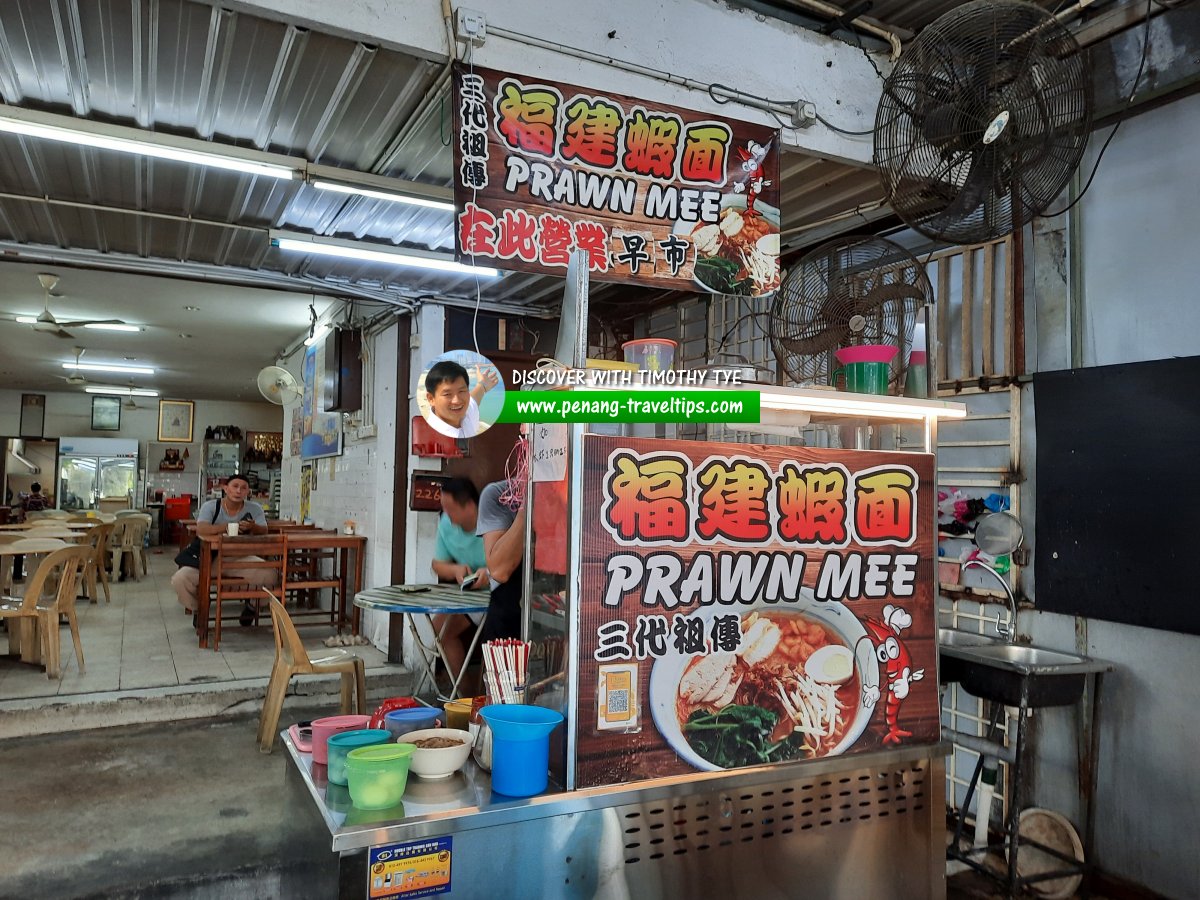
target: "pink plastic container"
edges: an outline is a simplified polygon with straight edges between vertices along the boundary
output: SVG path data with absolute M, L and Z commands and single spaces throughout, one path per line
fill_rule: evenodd
M 884 345 L 868 344 L 843 348 L 835 351 L 835 355 L 838 361 L 844 365 L 856 363 L 890 363 L 898 353 L 898 348 L 891 345 Z
M 367 728 L 369 717 L 365 715 L 341 715 L 312 720 L 312 757 L 315 764 L 327 765 L 328 759 L 328 752 L 327 741 L 331 736 L 342 732 Z

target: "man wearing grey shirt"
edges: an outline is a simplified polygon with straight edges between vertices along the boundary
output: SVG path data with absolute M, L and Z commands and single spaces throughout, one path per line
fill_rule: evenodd
M 224 487 L 224 495 L 220 500 L 214 499 L 205 502 L 196 515 L 196 531 L 198 536 L 225 534 L 229 523 L 237 523 L 239 534 L 266 534 L 268 530 L 264 511 L 258 503 L 247 499 L 250 491 L 249 481 L 242 475 L 233 475 Z M 198 609 L 197 601 L 199 580 L 199 570 L 190 566 L 181 566 L 171 579 L 171 583 L 182 606 L 188 612 Z M 248 585 L 272 588 L 277 586 L 276 573 L 265 569 L 232 570 L 231 574 L 245 579 Z M 254 609 L 246 603 L 239 618 L 242 625 L 252 624 L 255 614 Z
M 484 625 L 480 641 L 521 636 L 521 610 L 525 521 L 525 507 L 515 510 L 501 502 L 501 497 L 509 483 L 502 481 L 488 484 L 481 492 L 477 515 L 476 534 L 483 538 L 487 566 L 490 574 L 491 594 L 487 619 Z

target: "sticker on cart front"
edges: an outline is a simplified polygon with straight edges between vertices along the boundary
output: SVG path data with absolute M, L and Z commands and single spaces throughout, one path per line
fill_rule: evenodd
M 385 845 L 371 848 L 368 857 L 368 900 L 386 900 L 390 898 L 418 898 L 451 891 L 451 879 L 452 837 L 443 837 L 434 839 Z

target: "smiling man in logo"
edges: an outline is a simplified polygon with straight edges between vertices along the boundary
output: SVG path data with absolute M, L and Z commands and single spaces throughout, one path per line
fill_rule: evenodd
M 485 394 L 499 383 L 499 376 L 492 367 L 476 366 L 476 384 L 474 388 L 470 388 L 470 378 L 466 368 L 450 360 L 443 360 L 430 367 L 425 379 L 425 388 L 431 414 L 426 418 L 430 425 L 440 433 L 453 438 L 469 438 L 481 431 L 480 424 L 479 403 Z

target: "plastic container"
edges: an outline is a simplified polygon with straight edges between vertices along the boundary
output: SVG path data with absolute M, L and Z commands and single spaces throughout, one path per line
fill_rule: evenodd
M 327 743 L 328 752 L 327 777 L 331 784 L 345 786 L 347 782 L 345 766 L 348 754 L 353 750 L 365 747 L 388 744 L 393 738 L 386 729 L 362 729 L 335 734 L 330 737 Z
M 417 708 L 423 706 L 414 697 L 392 697 L 384 700 L 375 710 L 367 727 L 377 729 L 384 727 L 384 717 L 388 712 L 398 709 Z
M 400 709 L 387 713 L 384 717 L 383 727 L 391 734 L 393 739 L 397 739 L 410 732 L 437 727 L 444 715 L 443 711 L 428 707 L 417 707 L 409 709 Z
M 669 339 L 641 339 L 625 342 L 622 346 L 625 362 L 635 364 L 640 370 L 655 371 L 663 371 L 672 369 L 677 342 Z
M 361 748 L 349 751 L 346 762 L 349 794 L 355 807 L 361 809 L 387 809 L 400 803 L 406 786 L 411 757 L 416 748 L 411 744 L 402 743 Z
M 438 728 L 411 732 L 404 736 L 405 743 L 413 743 L 416 748 L 413 754 L 410 767 L 412 773 L 422 778 L 433 780 L 446 778 L 460 769 L 465 763 L 472 749 L 472 737 L 469 731 L 449 728 Z M 425 748 L 418 745 L 420 741 L 429 738 L 439 738 L 458 741 L 454 747 Z
M 520 797 L 532 796 L 545 790 L 548 782 L 549 735 L 563 720 L 563 716 L 556 711 L 541 707 L 519 704 L 484 706 L 479 712 L 492 731 L 492 786 L 494 791 L 507 796 Z
M 331 736 L 342 732 L 362 729 L 367 726 L 368 717 L 364 715 L 341 715 L 312 720 L 312 756 L 314 764 L 327 765 L 328 761 L 327 750 L 327 741 Z
M 444 709 L 446 713 L 446 725 L 450 728 L 465 730 L 469 724 L 472 702 L 472 698 L 459 698 L 459 699 L 444 702 Z

